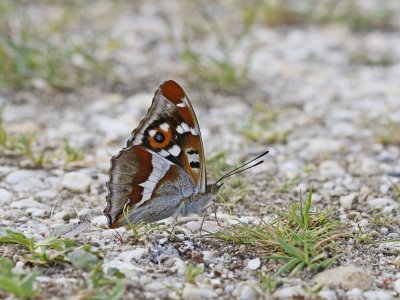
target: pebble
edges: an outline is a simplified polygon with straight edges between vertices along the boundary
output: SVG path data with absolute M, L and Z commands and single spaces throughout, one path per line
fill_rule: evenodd
M 354 288 L 349 290 L 346 292 L 347 297 L 351 300 L 355 300 L 362 299 L 362 290 L 358 288 Z
M 367 201 L 367 204 L 372 208 L 382 208 L 386 206 L 389 206 L 396 207 L 400 205 L 392 199 L 390 198 L 375 198 Z
M 358 288 L 362 290 L 368 290 L 371 286 L 373 282 L 373 278 L 364 270 L 351 265 L 346 266 L 342 266 L 328 270 L 327 270 L 316 275 L 313 279 L 316 283 L 335 289 L 340 288 L 347 290 Z
M 364 298 L 367 300 L 390 300 L 394 298 L 389 293 L 389 292 L 382 290 L 376 290 L 372 291 L 368 291 L 363 293 Z
M 350 194 L 345 196 L 341 196 L 340 199 L 340 205 L 345 209 L 351 209 L 357 202 L 358 198 L 358 194 L 356 193 L 352 193 Z
M 383 235 L 387 235 L 389 231 L 389 229 L 385 227 L 383 227 L 380 229 L 380 233 Z
M 72 172 L 65 174 L 65 175 L 61 184 L 62 188 L 64 188 L 74 192 L 78 192 L 82 193 L 88 191 L 91 183 L 92 183 L 92 180 L 90 176 L 84 173 L 78 172 Z
M 344 175 L 345 173 L 344 169 L 340 166 L 340 164 L 335 161 L 329 160 L 322 162 L 319 167 L 320 177 L 321 180 L 333 179 Z
M 43 209 L 47 206 L 37 201 L 33 200 L 33 198 L 27 198 L 29 199 L 25 199 L 17 201 L 12 202 L 11 205 L 12 208 L 16 208 L 20 209 L 27 208 L 39 208 Z
M 400 294 L 400 279 L 397 279 L 394 283 L 394 290 L 398 293 Z
M 235 299 L 246 300 L 253 300 L 257 299 L 257 296 L 254 285 L 247 282 L 240 282 L 235 289 L 232 294 L 235 298 Z
M 251 270 L 255 270 L 259 268 L 261 264 L 260 258 L 254 258 L 256 259 L 249 260 L 249 262 L 247 264 L 247 268 Z
M 183 290 L 182 295 L 182 299 L 192 300 L 211 299 L 215 298 L 218 296 L 214 291 L 207 287 L 201 288 L 202 287 L 197 287 L 191 284 L 186 284 Z
M 106 217 L 104 216 L 95 216 L 91 221 L 92 225 L 99 228 L 103 228 L 107 229 L 108 227 L 108 222 Z
M 396 239 L 400 238 L 400 233 L 394 232 L 393 233 L 389 233 L 388 236 L 389 239 Z
M 26 170 L 18 170 L 10 173 L 5 177 L 5 182 L 11 185 L 14 185 L 28 180 L 29 179 L 36 178 L 40 178 L 44 176 L 44 172 L 40 171 Z
M 273 293 L 271 298 L 274 299 L 278 300 L 295 299 L 304 299 L 304 291 L 302 287 L 300 286 L 293 286 L 289 287 L 286 287 L 278 290 Z
M 146 249 L 144 248 L 138 248 L 133 250 L 121 252 L 118 257 L 120 260 L 124 261 L 139 260 L 143 257 L 146 252 Z
M 12 202 L 13 198 L 13 194 L 10 192 L 2 188 L 0 188 L 0 205 L 7 205 Z
M 322 289 L 318 294 L 318 298 L 320 298 L 324 300 L 336 300 L 339 298 L 336 295 L 336 293 L 334 291 L 326 289 Z
M 106 273 L 111 268 L 117 269 L 128 277 L 135 276 L 139 273 L 145 272 L 144 271 L 144 270 L 129 262 L 123 262 L 119 260 L 110 260 L 112 261 L 108 261 L 103 264 L 103 269 Z
M 218 223 L 214 221 L 205 221 L 202 228 L 202 231 L 207 232 L 214 233 L 218 231 L 219 230 Z M 195 232 L 199 231 L 202 222 L 201 220 L 199 221 L 190 221 L 186 223 L 185 227 L 191 231 L 191 232 Z

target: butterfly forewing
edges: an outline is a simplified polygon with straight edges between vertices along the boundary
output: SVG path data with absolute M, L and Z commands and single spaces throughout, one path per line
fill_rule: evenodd
M 175 81 L 167 81 L 162 84 L 156 92 L 151 106 L 146 116 L 139 125 L 133 132 L 128 142 L 128 146 L 133 145 L 142 145 L 151 150 L 184 169 L 190 176 L 195 187 L 195 192 L 204 192 L 206 185 L 206 173 L 204 155 L 200 129 L 192 106 L 182 88 Z

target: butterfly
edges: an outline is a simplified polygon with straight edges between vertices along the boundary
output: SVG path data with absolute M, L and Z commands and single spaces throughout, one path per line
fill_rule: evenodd
M 193 107 L 181 86 L 174 81 L 170 80 L 162 83 L 155 93 L 152 103 L 145 117 L 133 131 L 127 142 L 127 146 L 116 155 L 112 157 L 107 186 L 108 193 L 106 197 L 107 205 L 103 212 L 108 220 L 108 228 L 115 228 L 129 224 L 127 218 L 132 224 L 145 223 L 152 223 L 173 216 L 204 213 L 222 186 L 221 180 L 262 163 L 262 160 L 244 169 L 242 168 L 268 153 L 267 151 L 241 166 L 224 175 L 213 184 L 207 184 L 206 173 L 206 164 L 199 125 Z

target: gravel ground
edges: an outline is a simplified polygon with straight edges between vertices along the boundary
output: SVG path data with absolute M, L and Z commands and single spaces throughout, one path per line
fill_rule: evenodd
M 10 135 L 31 134 L 35 136 L 32 146 L 34 157 L 44 152 L 44 163 L 38 168 L 29 155 L 18 155 L 4 148 L 0 158 L 0 226 L 13 228 L 38 241 L 67 224 L 85 224 L 65 234 L 69 238 L 98 247 L 104 259 L 103 269 L 115 268 L 130 278 L 123 299 L 257 299 L 261 298 L 290 299 L 314 298 L 327 299 L 400 299 L 400 194 L 395 187 L 400 185 L 400 12 L 396 1 L 387 1 L 387 6 L 394 14 L 391 27 L 355 30 L 341 23 L 311 23 L 273 26 L 259 19 L 239 39 L 241 10 L 228 1 L 205 6 L 221 31 L 199 14 L 199 4 L 174 1 L 163 4 L 153 1 L 114 5 L 103 0 L 90 7 L 82 6 L 78 11 L 80 23 L 68 27 L 68 41 L 92 39 L 95 45 L 93 56 L 99 61 L 112 63 L 106 75 L 113 74 L 119 79 L 114 81 L 97 79 L 78 84 L 70 91 L 62 91 L 42 78 L 33 78 L 29 87 L 6 87 L 1 91 L 0 100 L 4 105 L 3 124 Z M 138 243 L 128 229 L 109 230 L 103 215 L 110 157 L 123 147 L 131 132 L 144 116 L 158 85 L 166 79 L 174 79 L 183 86 L 195 109 L 201 128 L 206 157 L 223 153 L 227 163 L 233 166 L 267 149 L 271 150 L 264 163 L 240 176 L 240 187 L 233 177 L 225 191 L 226 204 L 216 200 L 218 221 L 230 225 L 236 218 L 249 223 L 270 215 L 273 208 L 281 209 L 299 198 L 299 194 L 313 187 L 313 206 L 319 209 L 333 209 L 337 218 L 355 230 L 360 227 L 370 238 L 369 243 L 357 243 L 354 238 L 347 239 L 342 256 L 329 270 L 319 273 L 306 271 L 282 277 L 275 291 L 267 296 L 260 288 L 260 274 L 268 274 L 277 268 L 258 252 L 245 247 L 197 235 L 201 219 L 194 217 L 180 219 L 172 238 L 166 233 L 147 233 Z M 41 270 L 38 280 L 42 292 L 38 299 L 73 297 L 85 299 L 78 287 L 79 272 L 67 265 L 55 265 Z M 40 28 L 49 20 L 59 18 L 61 8 L 53 3 L 44 3 L 23 7 L 29 16 L 48 15 L 44 20 L 32 18 L 32 28 Z M 227 54 L 238 78 L 233 80 L 207 58 L 221 59 Z M 83 152 L 83 159 L 68 162 L 63 148 L 66 143 Z M 89 63 L 82 54 L 74 54 L 68 64 L 87 72 Z M 15 246 L 1 245 L 0 253 L 16 262 L 21 259 Z M 190 263 L 197 263 L 202 270 L 191 284 L 186 277 Z M 219 229 L 211 210 L 204 229 L 212 232 Z M 187 35 L 191 50 L 205 61 L 181 60 L 188 55 Z M 209 183 L 216 179 L 219 167 L 209 164 Z M 382 5 L 378 1 L 362 1 L 372 12 Z M 323 284 L 321 291 L 312 292 L 315 282 Z M 55 35 L 54 44 L 64 41 Z M 225 34 L 225 41 L 221 42 L 220 32 Z M 23 268 L 30 269 L 31 264 L 23 263 Z

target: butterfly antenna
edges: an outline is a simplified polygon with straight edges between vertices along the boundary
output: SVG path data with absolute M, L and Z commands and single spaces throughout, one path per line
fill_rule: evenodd
M 243 169 L 242 168 L 252 163 L 253 162 L 269 153 L 269 150 L 268 150 L 254 158 L 240 166 L 222 176 L 221 178 L 217 180 L 215 184 L 226 178 L 231 176 L 237 174 L 254 167 L 264 162 L 265 161 L 260 161 Z

